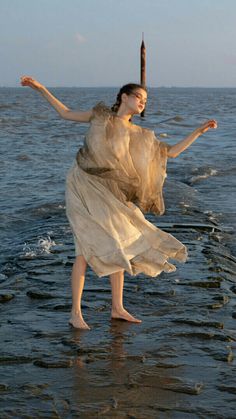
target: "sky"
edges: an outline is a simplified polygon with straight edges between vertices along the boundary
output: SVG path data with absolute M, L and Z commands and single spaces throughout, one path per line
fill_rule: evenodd
M 129 82 L 140 82 L 140 47 L 143 31 L 145 40 L 147 60 L 147 86 L 152 87 L 236 87 L 236 0 L 230 0 L 20 0 L 0 0 L 0 86 L 19 86 L 20 75 L 30 75 L 47 86 L 69 86 L 88 87 L 119 86 Z

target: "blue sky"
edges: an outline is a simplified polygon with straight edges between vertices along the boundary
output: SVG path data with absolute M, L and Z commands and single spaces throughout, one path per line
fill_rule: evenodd
M 236 0 L 73 0 L 0 0 L 0 55 L 1 59 L 0 76 L 0 86 L 17 86 L 20 75 L 25 74 L 33 76 L 48 86 L 118 86 L 130 81 L 139 82 L 139 51 L 142 35 L 144 31 L 147 54 L 147 86 L 171 86 L 236 87 Z

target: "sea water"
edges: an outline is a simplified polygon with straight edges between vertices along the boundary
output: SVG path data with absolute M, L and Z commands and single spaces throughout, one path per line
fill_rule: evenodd
M 214 118 L 218 123 L 218 129 L 209 131 L 200 137 L 176 159 L 169 159 L 164 192 L 167 212 L 161 217 L 146 215 L 150 221 L 174 235 L 189 248 L 189 260 L 172 274 L 163 273 L 157 278 L 148 278 L 143 275 L 133 278 L 126 276 L 124 293 L 126 307 L 144 321 L 140 326 L 110 320 L 110 288 L 108 278 L 98 278 L 88 269 L 83 300 L 83 313 L 92 330 L 84 333 L 69 328 L 68 321 L 71 303 L 70 288 L 70 275 L 74 257 L 73 239 L 65 213 L 65 178 L 78 150 L 82 145 L 87 124 L 63 120 L 38 93 L 28 88 L 0 88 L 0 169 L 1 183 L 0 206 L 1 234 L 0 309 L 1 313 L 0 344 L 1 348 L 0 369 L 1 417 L 89 417 L 109 415 L 140 417 L 211 417 L 235 417 L 235 362 L 233 357 L 235 348 L 235 252 L 236 202 L 235 185 L 236 89 L 149 88 L 148 101 L 144 119 L 136 116 L 133 122 L 154 130 L 161 140 L 174 145 L 207 120 Z M 117 88 L 54 88 L 50 91 L 69 108 L 87 110 L 101 100 L 110 105 L 114 104 Z

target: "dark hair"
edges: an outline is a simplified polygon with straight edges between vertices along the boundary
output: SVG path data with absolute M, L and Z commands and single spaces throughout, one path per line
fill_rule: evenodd
M 146 87 L 143 86 L 139 84 L 134 83 L 130 83 L 121 87 L 121 88 L 118 94 L 117 95 L 116 102 L 112 105 L 111 110 L 116 113 L 117 113 L 118 110 L 121 104 L 121 97 L 123 93 L 127 94 L 128 95 L 132 93 L 137 89 L 142 89 L 145 91 L 147 91 Z

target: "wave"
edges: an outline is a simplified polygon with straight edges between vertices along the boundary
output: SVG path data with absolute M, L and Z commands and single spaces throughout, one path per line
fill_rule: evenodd
M 15 105 L 4 104 L 6 105 L 2 104 L 4 105 L 0 105 L 0 110 L 7 109 L 11 109 L 15 107 Z
M 23 247 L 23 253 L 24 251 L 23 257 L 29 258 L 33 258 L 44 254 L 50 254 L 53 247 L 57 246 L 57 245 L 54 240 L 53 241 L 49 235 L 47 237 L 43 237 L 38 239 L 38 242 L 34 245 L 28 245 L 26 242 Z
M 43 214 L 41 215 L 48 214 L 55 215 L 55 214 L 64 212 L 66 207 L 64 203 L 60 203 L 56 202 L 58 203 L 46 203 L 41 206 L 33 208 L 31 210 L 33 214 Z
M 32 157 L 30 157 L 26 154 L 21 154 L 16 156 L 16 160 L 23 161 L 33 160 L 30 158 Z
M 193 171 L 197 172 L 196 174 L 192 176 L 187 180 L 187 184 L 192 185 L 197 183 L 204 179 L 206 179 L 212 176 L 216 176 L 218 173 L 219 172 L 215 169 L 209 168 L 199 168 L 201 169 L 196 169 Z

